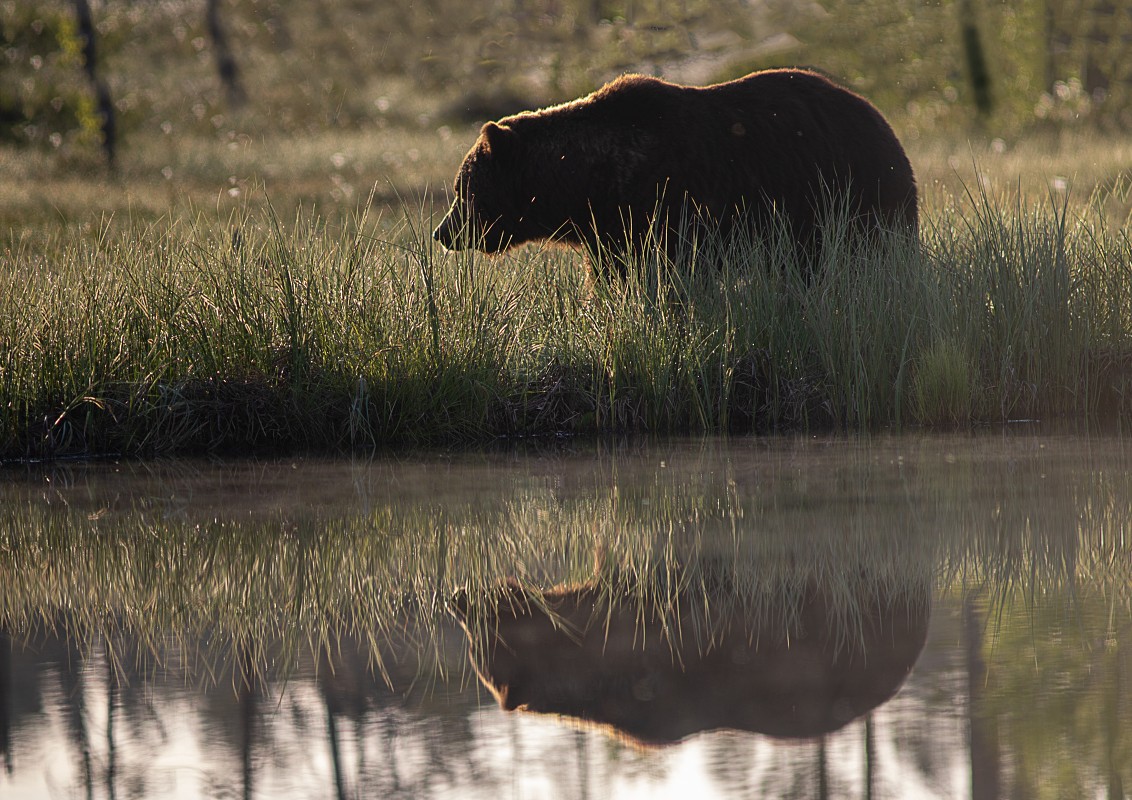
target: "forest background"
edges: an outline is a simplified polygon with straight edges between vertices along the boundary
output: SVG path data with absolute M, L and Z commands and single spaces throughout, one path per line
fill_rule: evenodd
M 1118 133 L 1132 118 L 1132 61 L 1124 57 L 1132 31 L 1132 10 L 1107 0 L 785 2 L 738 0 L 503 0 L 470 4 L 453 0 L 410 0 L 291 3 L 279 0 L 50 0 L 34 3 L 6 0 L 0 4 L 0 230 L 5 235 L 42 217 L 81 224 L 124 210 L 137 220 L 200 207 L 262 201 L 265 189 L 283 207 L 302 203 L 329 215 L 373 200 L 397 205 L 443 194 L 477 124 L 506 114 L 580 96 L 626 70 L 643 72 L 699 85 L 736 77 L 754 69 L 787 65 L 815 66 L 874 101 L 891 120 L 912 154 L 930 203 L 932 186 L 991 154 L 985 168 L 1009 184 L 1023 172 L 1031 184 L 1074 183 L 1081 195 L 1124 178 L 1113 157 L 1082 158 L 1079 138 L 1065 146 L 1066 132 Z M 1043 146 L 1037 165 L 1031 152 L 1003 168 L 1017 143 Z

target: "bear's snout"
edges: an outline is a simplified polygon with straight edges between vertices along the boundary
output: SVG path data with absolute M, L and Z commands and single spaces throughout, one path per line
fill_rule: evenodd
M 464 232 L 464 223 L 458 207 L 454 205 L 432 233 L 433 239 L 439 242 L 447 249 L 462 249 L 464 245 L 462 241 Z

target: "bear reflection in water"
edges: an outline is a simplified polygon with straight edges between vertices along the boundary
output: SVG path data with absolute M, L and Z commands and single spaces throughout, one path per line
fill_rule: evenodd
M 874 583 L 851 599 L 852 609 L 812 582 L 792 597 L 754 614 L 705 615 L 687 598 L 679 598 L 666 610 L 665 619 L 683 621 L 678 630 L 663 624 L 658 609 L 634 601 L 610 602 L 609 592 L 588 584 L 537 592 L 508 580 L 487 597 L 472 598 L 459 592 L 451 607 L 468 635 L 474 670 L 504 709 L 554 714 L 612 728 L 616 733 L 645 746 L 670 744 L 701 731 L 724 728 L 788 738 L 816 737 L 833 732 L 892 698 L 907 678 L 924 645 L 930 610 L 929 589 L 897 590 Z

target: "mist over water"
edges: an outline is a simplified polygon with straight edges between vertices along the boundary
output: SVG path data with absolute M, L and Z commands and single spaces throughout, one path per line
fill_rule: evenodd
M 1132 499 L 1132 459 L 1120 435 L 1058 433 L 1024 425 L 963 436 L 814 437 L 563 444 L 491 452 L 406 454 L 367 460 L 190 461 L 57 464 L 6 469 L 0 476 L 0 787 L 5 797 L 743 797 L 968 797 L 1118 794 L 1132 777 L 1128 696 Z

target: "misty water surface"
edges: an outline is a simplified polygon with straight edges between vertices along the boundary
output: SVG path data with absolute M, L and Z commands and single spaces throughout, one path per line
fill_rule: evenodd
M 966 435 L 857 439 L 818 437 L 535 446 L 491 452 L 387 456 L 370 459 L 66 464 L 7 467 L 0 475 L 0 791 L 2 797 L 421 797 L 484 798 L 692 797 L 1122 797 L 1132 777 L 1130 674 L 1132 567 L 1132 459 L 1122 436 L 1053 434 L 1024 426 Z M 493 695 L 475 674 L 457 614 L 470 624 L 484 678 L 510 681 Z M 601 646 L 576 618 L 577 605 L 603 613 Z M 499 603 L 502 591 L 521 591 L 525 603 Z M 532 625 L 493 651 L 514 625 Z

